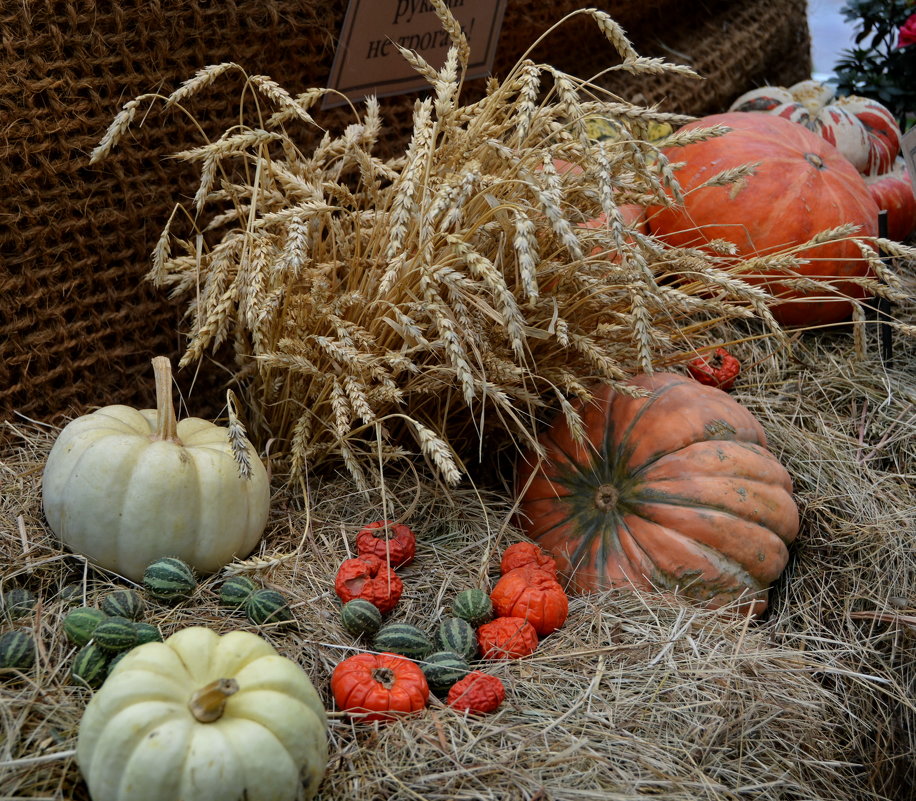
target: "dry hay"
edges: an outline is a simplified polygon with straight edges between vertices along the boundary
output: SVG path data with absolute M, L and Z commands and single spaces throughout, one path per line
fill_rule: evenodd
M 194 153 L 215 181 L 199 197 L 226 201 L 232 214 L 174 258 L 164 236 L 153 272 L 166 284 L 192 290 L 191 361 L 220 339 L 236 346 L 243 413 L 256 434 L 298 433 L 301 459 L 271 460 L 277 472 L 270 523 L 258 555 L 232 567 L 288 595 L 296 620 L 294 629 L 258 631 L 308 672 L 330 711 L 331 760 L 321 796 L 328 799 L 601 799 L 890 801 L 914 796 L 916 740 L 914 685 L 916 450 L 911 434 L 916 393 L 916 343 L 898 337 L 894 371 L 883 370 L 873 330 L 858 308 L 854 329 L 782 337 L 766 326 L 768 298 L 707 253 L 659 251 L 656 241 L 613 226 L 592 232 L 573 227 L 602 208 L 657 192 L 668 180 L 647 166 L 656 151 L 629 127 L 666 116 L 620 102 L 615 113 L 631 136 L 613 155 L 622 183 L 610 203 L 586 181 L 549 173 L 554 155 L 589 163 L 601 150 L 570 133 L 567 122 L 595 109 L 567 92 L 563 122 L 549 103 L 535 106 L 528 124 L 542 127 L 532 148 L 519 147 L 517 175 L 501 175 L 463 200 L 465 212 L 500 208 L 511 226 L 501 249 L 486 250 L 491 270 L 463 246 L 485 247 L 462 227 L 441 232 L 466 262 L 423 260 L 423 246 L 410 250 L 413 263 L 369 258 L 388 249 L 389 216 L 358 234 L 343 229 L 312 241 L 320 269 L 298 265 L 293 290 L 271 283 L 279 270 L 266 268 L 257 293 L 250 290 L 257 262 L 225 251 L 282 253 L 311 214 L 330 230 L 368 217 L 349 186 L 325 174 L 319 196 L 279 169 L 305 156 L 284 153 L 285 133 L 269 145 L 256 138 L 283 130 L 284 110 L 296 114 L 317 97 L 292 98 L 260 77 L 249 84 L 281 107 L 259 133 L 248 128 Z M 433 701 L 427 712 L 391 724 L 358 725 L 334 712 L 327 681 L 335 663 L 362 646 L 340 628 L 331 581 L 359 526 L 372 519 L 401 517 L 421 535 L 416 564 L 403 570 L 405 593 L 394 616 L 430 629 L 460 589 L 493 584 L 501 550 L 520 535 L 510 524 L 510 478 L 456 486 L 404 468 L 413 462 L 362 459 L 355 478 L 311 469 L 322 454 L 366 456 L 384 435 L 360 416 L 360 397 L 370 398 L 369 419 L 395 428 L 398 419 L 423 442 L 421 423 L 431 431 L 425 452 L 447 482 L 463 466 L 456 443 L 483 415 L 523 437 L 539 415 L 542 392 L 561 408 L 594 376 L 617 380 L 648 364 L 674 364 L 687 352 L 728 340 L 747 366 L 734 395 L 758 415 L 795 482 L 804 525 L 765 619 L 753 622 L 651 595 L 619 591 L 572 599 L 569 621 L 526 659 L 486 666 L 506 682 L 508 699 L 497 715 L 467 719 Z M 78 580 L 89 603 L 122 581 L 61 550 L 40 514 L 40 475 L 56 430 L 28 420 L 6 422 L 0 432 L 0 588 L 29 587 L 41 600 L 32 616 L 2 626 L 31 628 L 40 644 L 37 666 L 19 680 L 0 683 L 0 798 L 88 798 L 73 758 L 78 722 L 90 692 L 69 682 L 68 668 L 75 650 L 61 632 L 63 585 Z M 387 165 L 365 155 L 366 126 L 318 143 L 331 154 L 350 153 L 395 218 L 410 159 Z M 166 636 L 189 624 L 258 630 L 217 605 L 217 576 L 179 607 L 152 606 L 147 616 Z M 275 356 L 245 361 L 257 350 L 259 325 L 280 326 L 285 306 L 311 305 L 318 330 L 295 341 L 272 327 L 266 340 Z M 329 308 L 327 277 L 337 282 L 345 244 L 369 241 L 348 306 Z M 360 305 L 395 265 L 401 273 L 383 338 Z M 408 227 L 465 179 L 432 172 L 412 203 Z M 390 360 L 408 341 L 390 324 L 408 311 L 422 317 L 427 345 L 414 337 L 400 366 Z M 310 431 L 282 400 L 311 388 L 311 408 L 323 406 Z M 396 371 L 405 406 L 395 419 L 384 403 L 385 381 L 375 369 Z M 905 270 L 886 274 L 893 297 L 914 296 L 915 281 Z M 465 136 L 473 114 L 464 120 L 456 104 L 453 148 L 490 142 Z M 594 245 L 626 252 L 620 263 L 574 254 Z M 537 70 L 524 65 L 513 86 L 512 114 Z M 175 104 L 219 76 L 210 69 L 172 98 Z M 534 274 L 525 276 L 525 242 L 544 249 Z M 914 306 L 897 305 L 899 332 L 913 331 Z M 479 181 L 506 153 L 478 153 Z M 470 299 L 481 314 L 466 328 L 455 324 Z M 515 361 L 510 324 L 517 316 L 524 357 Z M 479 232 L 500 231 L 505 222 L 493 210 Z M 606 305 L 603 330 L 584 286 Z M 321 204 L 349 205 L 354 215 L 327 216 Z M 525 184 L 527 193 L 487 198 L 512 183 Z M 409 447 L 393 438 L 380 451 L 395 458 Z M 501 119 L 499 135 L 517 136 L 520 121 Z M 446 431 L 446 412 L 462 419 L 460 432 Z M 348 374 L 346 355 L 373 368 Z M 561 215 L 553 217 L 555 178 L 560 180 Z M 421 286 L 441 296 L 424 311 Z M 219 165 L 248 182 L 216 179 Z M 661 279 L 686 271 L 696 279 L 672 284 Z M 136 102 L 116 126 L 143 112 Z M 557 74 L 553 95 L 569 90 Z M 265 205 L 250 202 L 254 186 Z M 573 78 L 576 92 L 593 89 Z M 426 241 L 411 227 L 403 236 Z
M 742 277 L 756 271 L 788 275 L 785 285 L 831 291 L 826 280 L 815 284 L 795 272 L 808 247 L 855 234 L 851 225 L 820 233 L 803 246 L 735 264 L 731 243 L 713 243 L 713 253 L 671 248 L 625 223 L 620 206 L 666 203 L 681 196 L 672 165 L 648 136 L 651 127 L 687 121 L 685 116 L 632 104 L 581 78 L 523 57 L 502 81 L 491 79 L 485 98 L 463 106 L 461 92 L 469 51 L 465 36 L 443 2 L 432 3 L 452 43 L 443 67 L 436 70 L 415 53 L 402 52 L 432 88 L 415 106 L 413 135 L 403 155 L 383 160 L 373 152 L 385 133 L 377 102 L 370 99 L 341 133 L 320 129 L 320 101 L 331 90 L 313 89 L 294 96 L 264 75 L 247 76 L 237 124 L 217 139 L 175 153 L 200 167 L 200 186 L 191 204 L 176 206 L 152 255 L 151 281 L 168 289 L 187 312 L 187 347 L 180 366 L 193 366 L 214 354 L 239 389 L 242 415 L 257 446 L 270 441 L 272 455 L 294 476 L 331 458 L 343 462 L 362 488 L 378 482 L 378 461 L 395 462 L 420 451 L 448 484 L 458 483 L 483 450 L 532 441 L 545 406 L 560 407 L 577 430 L 571 399 L 588 397 L 591 382 L 601 379 L 617 385 L 635 373 L 685 358 L 697 337 L 716 320 L 753 317 L 781 336 L 770 313 L 771 296 Z M 223 74 L 245 72 L 235 63 L 205 67 L 169 95 L 144 95 L 126 103 L 92 155 L 95 162 L 108 156 L 121 138 L 163 109 L 191 112 L 196 94 L 215 91 Z M 608 39 L 607 70 L 645 75 L 690 69 L 637 55 L 621 28 L 604 11 L 581 10 L 598 26 Z M 855 279 L 873 291 L 898 297 L 898 281 L 878 260 L 874 241 L 860 242 L 880 279 Z M 666 146 L 724 134 L 719 127 L 669 135 Z M 616 133 L 616 139 L 593 141 L 587 126 L 596 119 Z M 711 177 L 710 186 L 740 182 L 751 166 Z M 582 227 L 603 214 L 605 225 Z M 557 160 L 582 168 L 563 171 Z
M 865 356 L 856 355 L 855 337 L 846 331 L 796 335 L 789 351 L 729 326 L 718 329 L 747 365 L 734 396 L 759 416 L 776 452 L 794 477 L 803 523 L 788 569 L 774 589 L 766 619 L 754 622 L 701 610 L 668 598 L 622 591 L 572 599 L 569 621 L 526 660 L 486 665 L 507 684 L 507 701 L 497 714 L 478 720 L 464 718 L 434 701 L 425 713 L 390 724 L 356 725 L 334 711 L 327 681 L 336 662 L 363 646 L 340 628 L 331 580 L 361 524 L 384 516 L 404 518 L 421 536 L 417 562 L 402 571 L 406 591 L 393 616 L 430 630 L 459 589 L 493 584 L 501 550 L 519 536 L 508 522 L 512 497 L 502 487 L 449 489 L 405 472 L 388 475 L 383 490 L 359 490 L 348 476 L 308 476 L 308 503 L 288 484 L 276 491 L 269 528 L 258 555 L 231 567 L 289 595 L 297 622 L 294 631 L 260 631 L 284 653 L 304 666 L 331 711 L 331 760 L 321 797 L 331 799 L 638 799 L 649 795 L 673 800 L 796 799 L 851 801 L 913 798 L 916 721 L 912 701 L 916 687 L 916 561 L 913 550 L 916 507 L 916 442 L 911 434 L 916 404 L 916 346 L 898 338 L 892 371 L 883 369 L 873 325 L 868 327 Z M 29 587 L 42 599 L 34 615 L 16 624 L 33 630 L 41 642 L 38 666 L 21 681 L 0 684 L 0 797 L 88 797 L 72 757 L 79 717 L 91 692 L 71 684 L 66 673 L 74 651 L 61 632 L 61 586 L 81 580 L 90 603 L 119 580 L 86 568 L 81 558 L 63 553 L 42 522 L 39 492 L 41 470 L 55 431 L 27 422 L 6 423 L 0 468 L 4 490 L 0 512 L 1 588 Z M 192 599 L 175 608 L 153 606 L 148 617 L 166 634 L 200 622 L 221 631 L 256 628 L 217 605 L 218 576 L 209 578 Z M 901 319 L 913 319 L 913 306 L 898 308 Z

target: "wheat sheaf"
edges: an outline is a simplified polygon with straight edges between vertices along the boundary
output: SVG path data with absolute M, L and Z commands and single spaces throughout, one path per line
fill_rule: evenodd
M 768 310 L 770 295 L 720 267 L 716 253 L 672 249 L 624 222 L 620 205 L 663 203 L 680 196 L 674 169 L 646 133 L 651 124 L 686 122 L 688 117 L 632 104 L 586 81 L 524 56 L 502 81 L 490 79 L 484 97 L 463 106 L 461 96 L 470 51 L 463 31 L 442 0 L 430 0 L 452 43 L 442 68 L 435 68 L 413 51 L 402 54 L 430 83 L 431 91 L 414 105 L 412 134 L 402 155 L 383 159 L 374 153 L 384 129 L 379 103 L 371 97 L 352 110 L 354 121 L 338 134 L 322 130 L 311 114 L 329 89 L 313 89 L 294 96 L 265 75 L 248 75 L 234 62 L 204 68 L 170 95 L 147 94 L 126 103 L 91 156 L 94 162 L 106 157 L 149 102 L 177 108 L 230 71 L 245 75 L 246 119 L 216 139 L 175 154 L 200 166 L 199 188 L 189 207 L 177 206 L 154 249 L 149 279 L 188 304 L 188 344 L 180 365 L 189 365 L 226 345 L 233 347 L 234 377 L 250 433 L 257 443 L 270 440 L 273 463 L 285 465 L 292 480 L 327 460 L 341 461 L 363 487 L 374 486 L 386 464 L 421 454 L 447 485 L 459 483 L 488 436 L 529 447 L 548 410 L 558 409 L 581 431 L 571 400 L 588 397 L 596 380 L 618 386 L 634 374 L 675 360 L 706 327 L 724 319 L 755 318 L 773 335 L 782 335 Z M 637 55 L 620 26 L 603 11 L 588 8 L 563 18 L 585 15 L 598 25 L 611 47 L 608 70 L 651 73 L 689 68 Z M 670 134 L 665 146 L 723 134 L 724 128 Z M 596 141 L 588 136 L 587 121 L 598 118 L 617 133 L 612 140 Z M 320 134 L 314 147 L 302 149 L 292 129 L 303 124 Z M 182 212 L 192 224 L 191 236 L 172 235 L 172 222 Z M 783 253 L 768 268 L 790 270 L 797 261 Z M 603 214 L 604 225 L 582 227 Z

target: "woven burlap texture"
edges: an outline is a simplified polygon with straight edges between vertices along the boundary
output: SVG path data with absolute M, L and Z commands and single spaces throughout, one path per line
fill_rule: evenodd
M 126 1 L 103 5 L 87 0 L 0 0 L 0 121 L 0 180 L 6 199 L 0 206 L 0 421 L 21 415 L 51 422 L 110 402 L 149 406 L 154 402 L 149 358 L 160 353 L 177 360 L 183 345 L 183 305 L 145 282 L 151 249 L 175 204 L 194 196 L 195 173 L 166 156 L 200 142 L 199 123 L 211 136 L 234 124 L 240 85 L 227 78 L 193 100 L 193 117 L 156 108 L 105 163 L 90 168 L 87 157 L 125 101 L 151 90 L 171 91 L 202 66 L 234 60 L 251 73 L 268 74 L 292 92 L 325 84 L 347 0 L 233 0 L 211 4 L 202 0 Z M 660 103 L 668 110 L 699 114 L 715 111 L 749 85 L 808 77 L 808 44 L 804 1 L 782 0 L 693 4 L 617 0 L 593 4 L 606 10 L 625 27 L 640 52 L 689 63 L 708 78 L 700 82 L 619 80 L 612 85 L 618 93 Z M 508 0 L 494 73 L 502 76 L 549 24 L 584 4 L 568 0 L 545 4 Z M 608 67 L 611 51 L 591 24 L 582 18 L 541 43 L 531 56 L 584 77 Z M 195 414 L 212 415 L 222 406 L 224 370 L 205 364 L 199 372 L 183 371 L 178 380 Z M 400 148 L 408 132 L 414 95 L 383 100 L 392 152 Z M 345 120 L 345 109 L 336 109 L 320 120 L 330 129 Z M 469 96 L 482 91 L 480 80 L 469 87 Z

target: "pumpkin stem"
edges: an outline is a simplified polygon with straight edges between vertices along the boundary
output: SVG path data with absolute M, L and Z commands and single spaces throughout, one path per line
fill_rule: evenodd
M 817 169 L 825 169 L 825 164 L 823 160 L 819 155 L 812 153 L 805 153 L 805 159 Z
M 375 668 L 372 672 L 372 677 L 386 689 L 391 689 L 395 682 L 395 674 L 390 668 Z
M 231 678 L 222 678 L 214 681 L 197 690 L 191 697 L 188 703 L 189 709 L 196 720 L 202 723 L 211 723 L 221 718 L 228 698 L 239 690 L 239 686 L 236 680 Z
M 598 487 L 595 493 L 594 501 L 596 506 L 602 511 L 609 512 L 616 508 L 619 498 L 619 491 L 613 485 L 607 484 L 603 484 Z
M 170 360 L 163 356 L 158 356 L 151 359 L 155 377 L 157 412 L 157 429 L 152 439 L 178 442 L 176 414 L 172 400 L 172 372 Z

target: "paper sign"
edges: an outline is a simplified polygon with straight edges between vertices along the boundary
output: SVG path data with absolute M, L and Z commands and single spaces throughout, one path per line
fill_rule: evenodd
M 435 69 L 440 69 L 444 63 L 451 42 L 429 0 L 350 0 L 344 20 L 328 84 L 354 102 L 369 95 L 386 96 L 404 93 L 430 87 L 429 82 L 415 71 L 403 57 L 394 43 L 415 51 Z M 491 71 L 499 36 L 506 0 L 443 0 L 461 25 L 469 44 L 470 55 L 466 78 L 486 77 Z M 343 105 L 346 101 L 335 95 L 327 95 L 324 107 Z
M 914 190 L 916 193 L 916 127 L 912 127 L 902 138 L 901 143 L 901 149 Z

